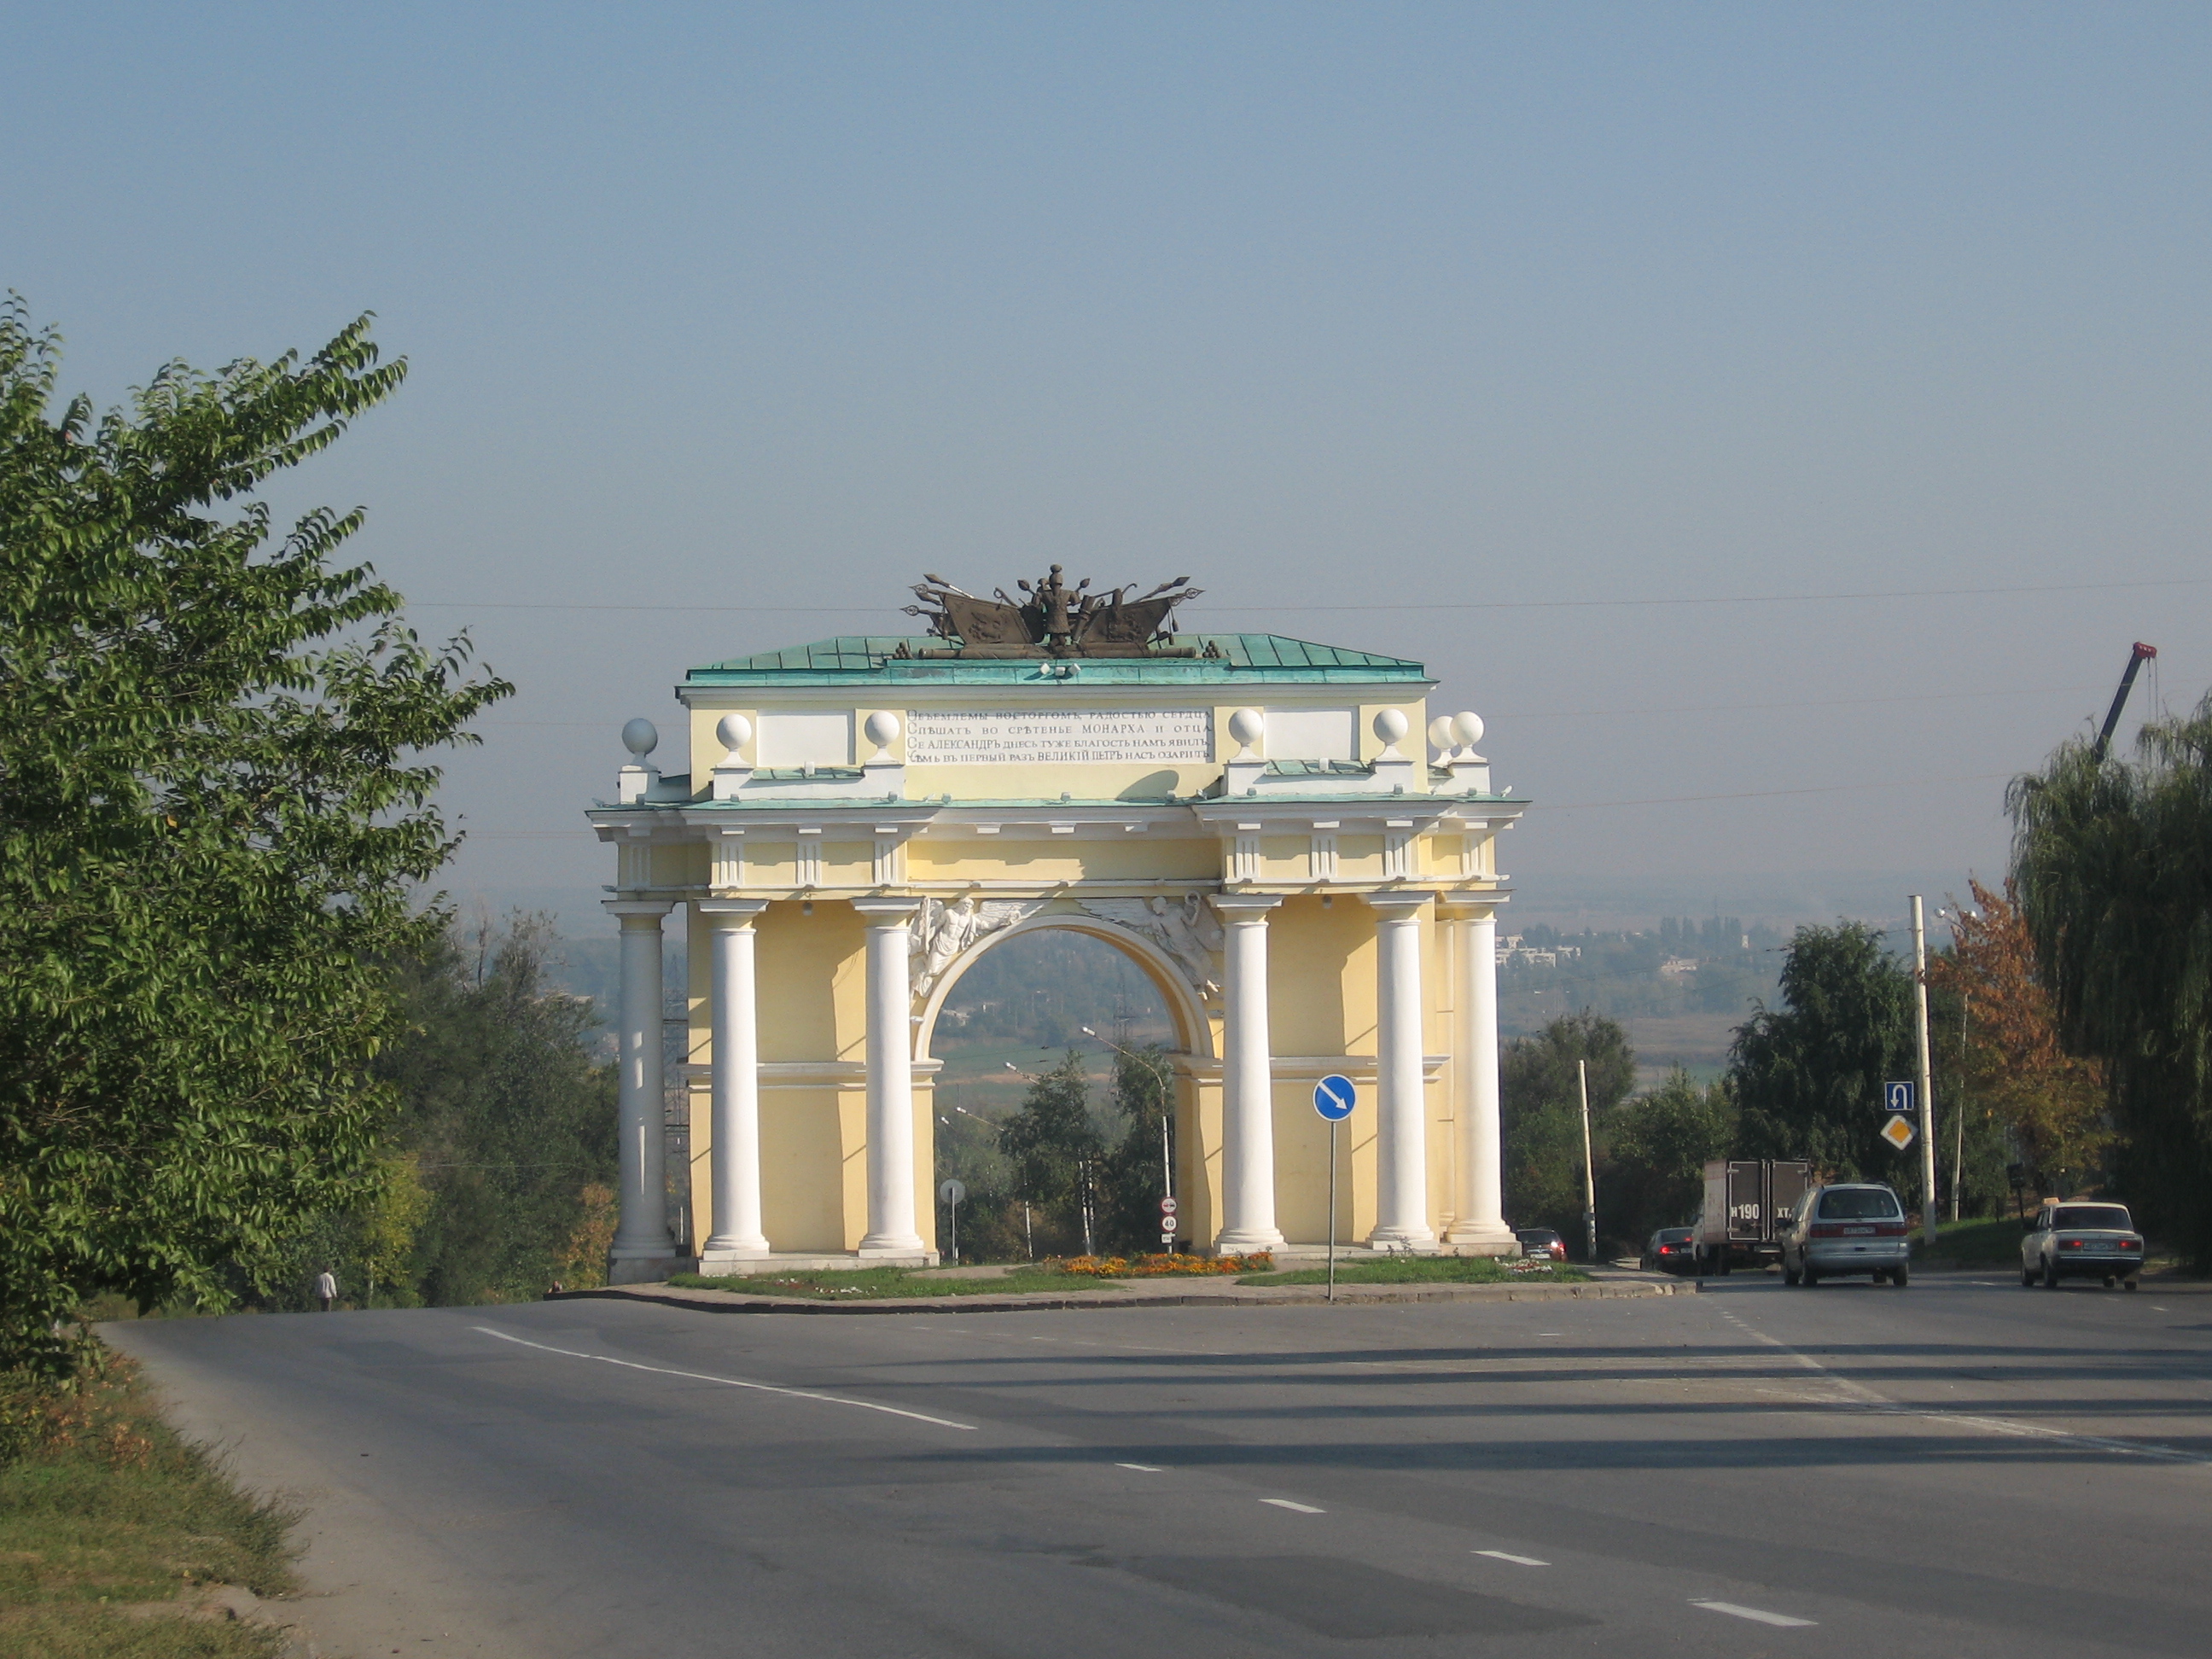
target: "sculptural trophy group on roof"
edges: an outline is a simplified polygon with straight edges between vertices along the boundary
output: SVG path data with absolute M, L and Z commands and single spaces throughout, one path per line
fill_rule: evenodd
M 1060 657 L 1126 658 L 1197 655 L 1195 648 L 1173 646 L 1173 609 L 1203 591 L 1189 586 L 1189 577 L 1178 577 L 1134 598 L 1127 587 L 1092 595 L 1087 577 L 1071 588 L 1063 582 L 1061 565 L 1054 564 L 1039 582 L 1018 581 L 1025 599 L 997 590 L 994 599 L 979 598 L 932 574 L 912 589 L 921 604 L 906 609 L 906 614 L 926 618 L 933 633 L 948 641 L 948 648 L 920 653 L 970 659 Z

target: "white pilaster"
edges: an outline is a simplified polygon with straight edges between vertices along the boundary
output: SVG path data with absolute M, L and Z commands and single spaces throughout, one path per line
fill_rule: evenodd
M 1447 1243 L 1507 1253 L 1517 1251 L 1517 1241 L 1502 1215 L 1502 1136 L 1499 1093 L 1494 911 L 1486 905 L 1456 908 L 1453 913 L 1460 993 L 1455 1005 L 1453 1060 L 1457 1094 L 1456 1111 L 1458 1191 Z
M 916 899 L 881 896 L 851 901 L 867 924 L 866 964 L 867 987 L 866 1084 L 868 1229 L 860 1245 L 860 1255 L 913 1255 L 927 1250 L 915 1226 L 915 1196 L 908 923 L 920 904 Z
M 619 1212 L 617 1234 L 611 1249 L 609 1277 L 611 1283 L 653 1282 L 672 1270 L 676 1251 L 668 1230 L 662 1053 L 662 920 L 673 906 L 666 900 L 604 901 L 605 908 L 617 917 L 621 927 L 621 1023 L 618 1036 Z
M 1419 911 L 1434 895 L 1425 892 L 1395 891 L 1367 895 L 1377 915 L 1378 1147 L 1376 1220 L 1368 1243 L 1376 1249 L 1432 1249 L 1437 1242 L 1428 1218 Z
M 702 1271 L 710 1271 L 718 1261 L 763 1256 L 770 1250 L 762 1226 L 758 1105 L 758 1048 L 755 963 L 755 921 L 768 907 L 765 900 L 711 898 L 696 902 L 695 911 L 710 929 L 712 1060 L 710 1183 L 712 1231 L 702 1246 Z
M 1214 1245 L 1223 1254 L 1274 1249 L 1285 1243 L 1275 1222 L 1271 1049 L 1268 1023 L 1267 913 L 1282 903 L 1279 895 L 1221 894 L 1212 899 L 1225 931 L 1223 1224 Z

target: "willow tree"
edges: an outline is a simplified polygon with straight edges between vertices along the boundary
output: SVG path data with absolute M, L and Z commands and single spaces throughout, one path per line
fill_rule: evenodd
M 2142 1220 L 2183 1249 L 2200 1271 L 2212 1268 L 2212 697 L 2187 716 L 2146 724 L 2133 759 L 2100 759 L 2086 738 L 2061 746 L 2040 773 L 2018 780 L 2008 794 L 2015 829 L 2012 878 L 2063 1038 L 2070 1051 L 2103 1062 L 2116 1127 L 2126 1140 L 2115 1162 L 2125 1191 L 2146 1212 Z
M 410 901 L 451 853 L 424 751 L 465 739 L 464 723 L 510 688 L 469 669 L 465 641 L 427 647 L 398 622 L 399 596 L 337 556 L 362 515 L 316 509 L 275 538 L 261 486 L 324 449 L 400 383 L 404 363 L 380 364 L 364 317 L 307 360 L 240 361 L 210 376 L 174 362 L 157 371 L 126 408 L 97 415 L 82 397 L 55 407 L 59 340 L 30 325 L 20 300 L 0 307 L 0 1364 L 64 1360 L 57 1324 L 94 1292 L 222 1306 L 240 1289 L 266 1283 L 313 1217 L 363 1201 L 383 1169 L 377 1138 L 396 1098 L 374 1062 L 400 1025 L 391 962 L 431 947 L 444 921 Z

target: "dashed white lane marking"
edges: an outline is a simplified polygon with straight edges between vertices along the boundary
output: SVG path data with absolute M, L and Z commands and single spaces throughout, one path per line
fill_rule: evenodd
M 1322 1509 L 1283 1498 L 1264 1498 L 1257 1501 L 1264 1504 L 1304 1514 L 1322 1514 L 1327 1512 Z
M 2009 1437 L 2039 1438 L 2165 1462 L 2205 1466 L 2211 1459 L 2160 1444 L 2094 1436 L 2009 1419 L 1902 1405 L 1832 1370 L 1778 1339 L 1755 1329 L 1733 1313 L 1723 1311 L 1722 1316 L 1754 1340 L 1784 1354 L 1838 1390 L 1837 1397 L 1808 1401 L 1877 1415 L 1917 1418 L 1943 1425 L 1966 1426 Z
M 1478 1555 L 1526 1566 L 1537 1567 L 1549 1566 L 1551 1563 L 1533 1558 L 1499 1550 L 1480 1550 L 1472 1552 Z
M 823 1402 L 848 1406 L 965 1431 L 980 1431 L 978 1426 L 878 1403 L 751 1381 L 654 1366 L 606 1356 L 563 1349 L 534 1342 L 487 1327 L 473 1327 L 475 1331 L 517 1345 L 554 1354 L 608 1364 L 622 1368 Z
M 1115 1467 L 1139 1472 L 1155 1473 L 1166 1472 L 1159 1466 L 1151 1466 L 1132 1462 L 1116 1462 Z
M 1690 1605 L 1732 1616 L 1778 1627 L 1803 1627 L 1814 1626 L 1818 1622 L 1720 1601 L 1693 1600 Z

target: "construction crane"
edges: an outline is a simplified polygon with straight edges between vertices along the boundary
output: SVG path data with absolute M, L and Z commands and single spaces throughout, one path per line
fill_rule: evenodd
M 2142 663 L 2158 655 L 2155 647 L 2137 641 L 2133 647 L 2131 654 L 2093 750 L 2093 760 L 2100 763 L 2106 757 L 2112 738 Z

